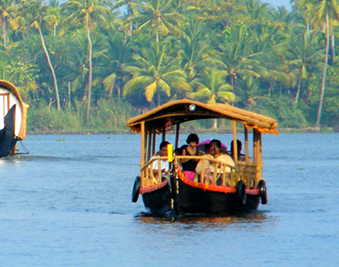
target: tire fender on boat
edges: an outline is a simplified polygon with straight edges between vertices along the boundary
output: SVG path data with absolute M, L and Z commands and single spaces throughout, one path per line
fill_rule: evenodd
M 237 196 L 238 196 L 240 201 L 243 205 L 245 204 L 247 199 L 246 192 L 246 187 L 243 180 L 242 180 L 238 181 L 238 182 L 236 186 L 237 190 Z
M 261 201 L 262 204 L 264 205 L 268 203 L 267 190 L 266 184 L 265 180 L 260 180 L 258 184 L 259 193 Z
M 137 176 L 134 183 L 132 193 L 132 202 L 135 202 L 133 203 L 137 202 L 139 196 L 140 186 L 141 185 L 140 182 L 140 178 L 141 177 Z

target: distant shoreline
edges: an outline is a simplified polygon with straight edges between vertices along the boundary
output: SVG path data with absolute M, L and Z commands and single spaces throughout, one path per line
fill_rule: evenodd
M 100 134 L 136 134 L 127 130 L 109 130 L 87 131 L 54 131 L 46 130 L 42 131 L 27 131 L 27 135 L 73 135 Z M 337 132 L 331 127 L 326 127 L 320 129 L 316 127 L 308 127 L 304 128 L 278 128 L 279 133 L 309 133 L 330 132 Z M 181 131 L 182 134 L 187 133 L 193 132 L 198 134 L 211 133 L 216 133 L 220 134 L 223 133 L 232 133 L 232 130 L 222 129 L 201 129 L 199 130 L 191 131 L 187 130 Z

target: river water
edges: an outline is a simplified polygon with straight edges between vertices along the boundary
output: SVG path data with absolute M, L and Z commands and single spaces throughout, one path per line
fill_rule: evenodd
M 31 135 L 23 142 L 31 154 L 0 159 L 0 266 L 230 266 L 339 266 L 339 185 L 339 133 L 313 133 L 309 134 L 295 134 L 263 135 L 263 145 L 264 177 L 267 183 L 269 201 L 267 205 L 260 205 L 258 211 L 244 217 L 200 218 L 181 218 L 175 222 L 143 215 L 145 211 L 141 197 L 137 203 L 131 203 L 131 192 L 140 159 L 140 137 L 136 135 Z M 232 135 L 205 135 L 200 135 L 200 140 L 217 138 L 229 145 Z

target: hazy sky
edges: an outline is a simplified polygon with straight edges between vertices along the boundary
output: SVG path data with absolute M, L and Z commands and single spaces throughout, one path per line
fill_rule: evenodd
M 290 0 L 261 0 L 261 2 L 266 3 L 268 3 L 275 7 L 285 6 L 287 10 L 291 11 L 291 7 Z

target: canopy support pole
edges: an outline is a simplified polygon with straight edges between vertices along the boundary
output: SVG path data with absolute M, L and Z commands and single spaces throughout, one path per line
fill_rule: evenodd
M 177 149 L 179 144 L 179 137 L 180 129 L 180 125 L 178 122 L 176 129 L 176 136 L 175 149 Z
M 236 121 L 234 120 L 232 120 L 233 136 L 233 155 L 234 159 L 233 157 L 236 167 L 237 165 L 238 158 L 237 143 L 237 138 L 236 125 Z
M 143 120 L 140 125 L 141 133 L 141 160 L 140 164 L 142 168 L 145 164 L 146 160 L 146 144 L 145 123 Z M 141 177 L 140 181 L 141 187 L 144 187 L 146 185 L 144 184 L 145 178 L 145 173 L 143 170 L 141 173 Z
M 248 137 L 248 129 L 244 126 L 245 142 L 245 161 L 248 162 L 249 162 L 249 152 Z

